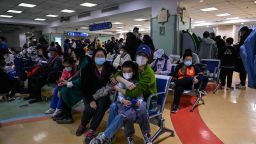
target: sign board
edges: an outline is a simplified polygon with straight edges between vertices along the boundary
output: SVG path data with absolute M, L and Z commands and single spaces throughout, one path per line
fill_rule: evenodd
M 168 21 L 168 10 L 164 9 L 160 10 L 160 11 L 158 15 L 158 23 L 163 23 Z
M 89 30 L 92 31 L 103 30 L 107 29 L 111 29 L 112 27 L 112 23 L 110 22 L 103 22 L 105 23 L 101 23 L 89 25 Z
M 88 33 L 80 32 L 67 32 L 67 36 L 80 37 L 87 37 L 88 35 Z

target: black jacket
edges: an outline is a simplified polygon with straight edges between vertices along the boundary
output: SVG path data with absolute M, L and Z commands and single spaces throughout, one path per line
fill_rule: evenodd
M 12 82 L 9 77 L 9 76 L 4 70 L 0 68 L 0 82 L 2 83 L 0 89 L 0 94 L 9 92 L 10 91 L 12 86 Z
M 221 65 L 223 67 L 229 68 L 233 68 L 235 67 L 235 63 L 237 56 L 236 57 L 236 52 L 233 46 L 227 46 L 223 48 L 220 53 Z
M 138 39 L 132 32 L 128 32 L 130 33 L 127 33 L 127 36 L 125 46 L 126 50 L 130 55 L 133 61 L 134 60 L 135 60 L 136 51 L 138 46 L 142 43 L 140 39 Z
M 83 70 L 82 68 L 81 76 L 82 88 L 83 86 L 84 100 L 88 103 L 89 103 L 94 100 L 93 96 L 92 95 L 96 93 L 96 91 L 103 87 L 107 85 L 108 82 L 110 82 L 111 75 L 113 75 L 116 71 L 114 67 L 107 62 L 105 62 L 104 65 L 102 73 L 100 75 L 97 69 L 95 64 L 88 64 Z

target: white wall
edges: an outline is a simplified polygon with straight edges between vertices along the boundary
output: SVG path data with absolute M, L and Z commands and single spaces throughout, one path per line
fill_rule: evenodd
M 216 28 L 210 27 L 209 28 L 205 27 L 195 27 L 197 28 L 193 28 L 192 31 L 194 33 L 198 36 L 200 36 L 202 38 L 203 37 L 203 33 L 206 31 L 211 32 L 209 33 L 214 32 L 216 33 L 216 29 L 215 31 Z

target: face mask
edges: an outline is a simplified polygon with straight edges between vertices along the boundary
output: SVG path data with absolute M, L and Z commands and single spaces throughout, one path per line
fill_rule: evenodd
M 136 59 L 136 63 L 140 66 L 146 65 L 148 60 L 146 57 L 141 56 L 137 56 Z
M 51 58 L 52 57 L 50 52 L 49 54 L 48 52 L 48 57 Z
M 95 63 L 98 65 L 103 65 L 105 63 L 106 59 L 104 58 L 95 58 Z
M 72 67 L 65 67 L 65 70 L 68 72 L 72 71 Z
M 127 80 L 131 79 L 133 75 L 133 73 L 123 73 L 123 77 Z
M 192 61 L 190 60 L 186 61 L 183 63 L 187 66 L 191 66 L 192 65 Z

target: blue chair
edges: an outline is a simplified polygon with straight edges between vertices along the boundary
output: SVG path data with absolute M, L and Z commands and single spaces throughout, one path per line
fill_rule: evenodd
M 158 122 L 156 123 L 152 123 L 155 124 L 160 127 L 159 128 L 157 132 L 151 137 L 152 142 L 156 140 L 160 135 L 166 132 L 170 133 L 172 137 L 173 135 L 174 137 L 174 131 L 165 127 L 165 120 L 163 116 L 163 113 L 166 101 L 168 95 L 168 91 L 170 83 L 171 78 L 170 76 L 158 75 L 154 75 L 156 76 L 157 88 L 157 93 L 155 94 L 150 95 L 147 101 L 147 106 L 149 117 L 149 118 L 151 122 L 155 120 Z M 156 96 L 157 98 L 157 108 L 150 108 L 151 103 L 152 105 L 152 99 L 153 101 Z
M 207 74 L 209 78 L 210 81 L 215 81 L 217 84 L 217 86 L 213 92 L 213 93 L 217 93 L 216 92 L 220 87 L 221 86 L 219 77 L 220 73 L 220 71 L 221 61 L 216 59 L 201 59 L 201 63 L 204 64 L 208 65 L 207 66 L 207 70 L 208 70 Z

